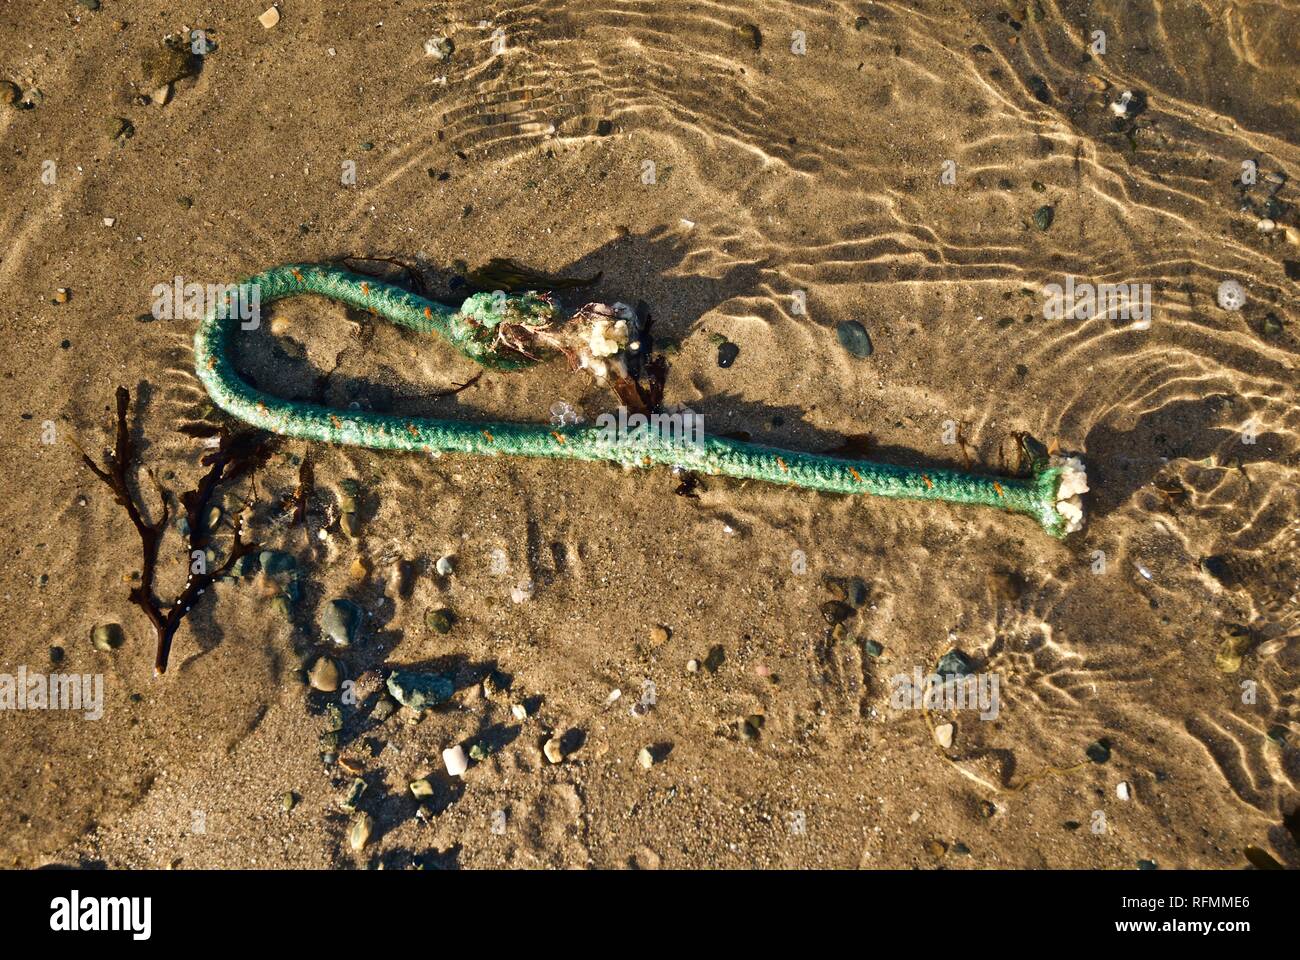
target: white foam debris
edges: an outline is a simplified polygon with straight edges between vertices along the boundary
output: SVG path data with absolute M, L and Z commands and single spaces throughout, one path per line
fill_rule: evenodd
M 1079 457 L 1053 457 L 1050 466 L 1061 469 L 1060 481 L 1057 490 L 1055 507 L 1058 513 L 1067 519 L 1066 533 L 1070 533 L 1081 529 L 1083 525 L 1083 508 L 1081 495 L 1089 490 L 1085 466 Z

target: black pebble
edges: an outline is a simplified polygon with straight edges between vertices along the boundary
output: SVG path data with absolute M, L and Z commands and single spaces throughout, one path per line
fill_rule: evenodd
M 728 341 L 718 346 L 718 366 L 725 369 L 730 367 L 736 359 L 740 351 L 737 345 Z

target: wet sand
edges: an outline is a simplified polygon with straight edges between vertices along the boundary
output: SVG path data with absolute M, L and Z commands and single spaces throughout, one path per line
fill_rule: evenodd
M 0 710 L 0 864 L 165 867 L 1103 867 L 1239 867 L 1250 845 L 1296 867 L 1300 769 L 1297 340 L 1300 14 L 1284 6 L 1208 3 L 514 4 L 286 4 L 270 30 L 246 4 L 179 17 L 150 2 L 13 2 L 0 9 L 0 75 L 23 99 L 0 107 L 0 486 L 0 672 L 103 674 L 103 716 Z M 197 482 L 202 444 L 176 427 L 214 415 L 192 370 L 193 320 L 151 317 L 155 284 L 231 282 L 270 266 L 345 256 L 418 260 L 435 295 L 459 298 L 466 274 L 495 256 L 597 282 L 562 299 L 643 302 L 671 365 L 664 399 L 703 412 L 707 429 L 793 449 L 824 450 L 869 433 L 871 454 L 893 462 L 1000 470 L 1022 431 L 1089 464 L 1088 527 L 1058 543 L 1028 519 L 985 510 L 837 497 L 707 477 L 689 498 L 669 471 L 574 463 L 384 454 L 292 440 L 224 498 L 225 520 L 247 508 L 259 543 L 296 557 L 302 594 L 285 609 L 273 600 L 284 584 L 260 574 L 210 590 L 181 627 L 167 675 L 154 679 L 152 629 L 126 597 L 142 553 L 123 510 L 79 460 L 109 443 L 114 387 L 133 391 L 145 464 L 173 495 Z M 239 363 L 282 395 L 413 415 L 545 422 L 561 400 L 592 421 L 616 400 L 558 363 L 523 374 L 489 373 L 455 396 L 435 396 L 478 372 L 446 346 L 322 300 L 276 303 Z M 929 670 L 954 647 L 1001 685 L 998 717 L 895 707 L 889 678 Z M 1151 286 L 1150 321 L 1045 318 L 1043 288 L 1076 281 Z M 422 718 L 373 716 L 388 671 L 401 665 L 450 671 L 458 693 Z M 375 835 L 359 853 L 348 845 L 350 773 L 321 759 L 331 703 L 342 711 L 338 759 L 361 774 Z M 318 620 L 335 597 L 366 609 L 361 639 L 334 652 Z M 334 655 L 358 690 L 359 706 L 308 688 L 302 667 Z M 165 41 L 199 29 L 212 45 L 166 92 Z M 185 543 L 173 528 L 161 548 L 159 594 L 170 599 L 185 580 Z M 303 456 L 312 460 L 317 488 L 304 525 L 285 520 Z M 871 337 L 870 356 L 851 356 L 835 331 L 855 319 Z M 464 778 L 446 775 L 442 749 L 481 747 Z M 339 526 L 345 480 L 358 484 L 358 536 Z M 122 647 L 97 651 L 91 629 L 120 622 Z M 446 606 L 457 620 L 445 635 L 427 626 L 428 612 Z M 1244 307 L 1219 307 L 1224 281 L 1241 284 Z M 841 596 L 851 609 L 836 631 L 822 608 Z M 433 37 L 451 38 L 450 58 L 425 55 Z M 407 785 L 428 775 L 432 795 L 417 803 Z M 730 367 L 718 366 L 720 339 L 740 348 Z M 551 764 L 541 747 L 555 736 L 566 756 Z M 947 749 L 932 730 L 953 723 Z

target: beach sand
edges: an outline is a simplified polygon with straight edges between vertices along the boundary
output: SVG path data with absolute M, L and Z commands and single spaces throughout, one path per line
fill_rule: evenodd
M 1249 846 L 1296 867 L 1300 773 L 1297 338 L 1300 15 L 1282 5 L 1207 3 L 434 3 L 283 4 L 275 27 L 261 26 L 262 5 L 10 0 L 0 10 L 0 75 L 22 99 L 0 107 L 0 597 L 0 672 L 103 675 L 103 718 L 52 710 L 0 710 L 0 865 L 146 867 L 917 867 L 1242 867 Z M 130 388 L 144 465 L 174 497 L 196 485 L 204 445 L 176 428 L 214 414 L 193 372 L 193 319 L 152 317 L 156 284 L 227 283 L 274 265 L 347 256 L 417 260 L 438 297 L 463 297 L 467 273 L 500 256 L 557 275 L 601 278 L 562 300 L 641 303 L 671 364 L 664 399 L 703 412 L 707 431 L 816 452 L 867 434 L 871 457 L 917 465 L 1009 469 L 1018 432 L 1088 462 L 1087 528 L 1058 542 L 1029 519 L 990 510 L 843 497 L 708 477 L 687 497 L 669 470 L 533 460 L 390 454 L 290 440 L 225 496 L 219 550 L 245 508 L 251 540 L 296 557 L 301 596 L 277 604 L 286 577 L 220 582 L 181 625 L 166 675 L 153 677 L 153 629 L 127 597 L 142 551 L 124 511 L 80 460 L 111 443 L 114 388 Z M 241 368 L 277 394 L 411 415 L 546 422 L 560 401 L 592 421 L 617 400 L 561 364 L 467 382 L 479 368 L 441 343 L 320 299 L 276 303 L 242 347 Z M 954 647 L 1000 686 L 997 717 L 896 705 L 891 677 L 929 671 Z M 1150 318 L 1046 319 L 1044 287 L 1075 282 L 1150 285 Z M 388 672 L 399 666 L 450 671 L 459 690 L 425 715 L 373 716 Z M 335 597 L 365 608 L 361 638 L 332 651 L 318 618 Z M 308 689 L 302 668 L 324 653 L 338 658 L 358 702 Z M 158 595 L 169 600 L 185 580 L 187 545 L 172 524 L 160 550 Z M 354 851 L 344 799 L 356 774 L 375 832 Z M 285 518 L 305 456 L 316 478 L 304 525 Z M 478 755 L 462 778 L 447 776 L 440 751 L 457 743 Z M 358 487 L 358 536 L 340 528 L 339 502 L 347 481 Z M 836 331 L 847 320 L 863 324 L 873 352 L 850 355 Z M 208 47 L 192 63 L 164 52 L 198 29 Z M 321 760 L 332 704 L 342 717 L 336 763 Z M 121 623 L 126 643 L 98 651 L 91 629 Z M 852 609 L 834 633 L 822 607 L 841 596 Z M 1224 281 L 1242 285 L 1242 309 L 1218 306 Z M 428 612 L 452 610 L 450 632 L 429 628 Z M 439 36 L 455 46 L 442 60 L 424 51 Z M 427 775 L 431 795 L 417 802 L 407 785 Z M 721 368 L 722 339 L 740 351 Z

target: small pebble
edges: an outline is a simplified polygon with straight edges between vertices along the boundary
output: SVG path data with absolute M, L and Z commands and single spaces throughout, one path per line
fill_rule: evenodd
M 420 711 L 447 701 L 455 693 L 455 683 L 449 675 L 438 673 L 425 673 L 401 670 L 394 670 L 389 676 L 386 682 L 387 689 L 396 701 L 413 710 Z
M 323 692 L 333 692 L 338 689 L 340 680 L 340 670 L 338 664 L 330 658 L 322 656 L 315 661 L 310 670 L 308 676 L 309 684 L 313 689 Z
M 280 22 L 281 16 L 277 7 L 273 6 L 262 13 L 258 18 L 259 21 L 264 28 L 268 30 L 273 28 Z
M 296 559 L 290 554 L 272 550 L 262 550 L 259 555 L 259 562 L 264 573 L 271 575 L 292 571 L 296 566 Z
M 722 369 L 730 368 L 738 357 L 740 349 L 736 344 L 726 341 L 719 345 L 717 357 L 717 365 Z
M 961 677 L 970 675 L 975 672 L 973 663 L 968 656 L 958 649 L 953 649 L 940 658 L 935 667 L 935 673 L 944 679 Z
M 1055 212 L 1053 205 L 1043 205 L 1034 212 L 1033 219 L 1036 227 L 1041 231 L 1046 231 L 1053 225 Z
M 450 610 L 444 607 L 429 611 L 426 615 L 426 626 L 430 629 L 444 635 L 450 631 L 454 622 L 454 616 Z
M 517 604 L 523 603 L 533 597 L 534 585 L 532 581 L 523 581 L 512 588 L 511 595 L 512 601 Z
M 336 599 L 325 603 L 320 616 L 320 625 L 323 633 L 339 647 L 349 647 L 359 634 L 364 614 L 358 605 L 346 599 Z
M 950 749 L 953 743 L 954 725 L 950 723 L 945 723 L 937 726 L 934 730 L 934 738 L 936 743 L 943 749 Z
M 92 643 L 95 649 L 106 652 L 114 650 L 122 646 L 125 640 L 123 629 L 120 624 L 115 623 L 99 624 L 93 628 L 91 636 Z
M 511 705 L 512 715 L 516 721 L 522 722 L 527 719 L 528 715 L 527 707 L 522 703 L 515 703 Z
M 409 788 L 412 794 L 418 798 L 425 798 L 433 795 L 433 789 L 427 777 L 414 781 L 409 784 Z
M 543 752 L 547 760 L 553 764 L 557 764 L 563 761 L 564 756 L 559 739 L 552 737 L 546 741 L 543 747 Z
M 638 754 L 638 761 L 641 766 L 646 769 L 650 769 L 654 765 L 655 759 L 651 750 L 647 747 L 642 747 Z
M 355 852 L 363 849 L 369 841 L 372 835 L 374 827 L 374 820 L 368 813 L 362 812 L 354 816 L 349 834 L 349 842 L 351 847 Z
M 1085 752 L 1088 759 L 1097 764 L 1104 764 L 1110 759 L 1111 753 L 1109 743 L 1105 740 L 1098 740 L 1089 745 Z
M 661 625 L 657 625 L 650 630 L 650 642 L 653 648 L 660 646 L 668 640 L 670 636 L 670 631 L 665 627 Z
M 1131 794 L 1131 789 L 1129 783 L 1124 781 L 1122 781 L 1117 784 L 1116 791 L 1117 797 L 1123 801 L 1129 801 Z
M 435 568 L 438 575 L 445 577 L 450 576 L 453 572 L 453 558 L 450 554 L 441 557 L 436 561 Z
M 364 558 L 359 556 L 353 559 L 350 569 L 350 576 L 355 581 L 364 581 L 369 574 L 370 570 L 369 562 Z
M 699 673 L 700 663 L 697 659 L 692 659 L 687 661 L 686 668 L 687 672 L 691 674 Z
M 454 777 L 461 777 L 468 770 L 468 759 L 464 750 L 459 744 L 442 751 L 442 758 L 448 774 Z
M 344 811 L 351 813 L 356 812 L 357 805 L 366 789 L 365 781 L 359 778 L 354 778 L 349 787 L 348 791 L 340 801 L 340 805 Z
M 66 288 L 57 288 L 53 297 L 53 302 L 57 304 L 66 304 L 70 299 L 70 290 Z
M 870 336 L 864 326 L 858 320 L 848 320 L 836 325 L 836 336 L 840 345 L 852 355 L 860 359 L 870 357 L 874 349 Z
M 281 797 L 281 808 L 283 812 L 290 812 L 296 804 L 297 798 L 293 791 L 285 791 Z

